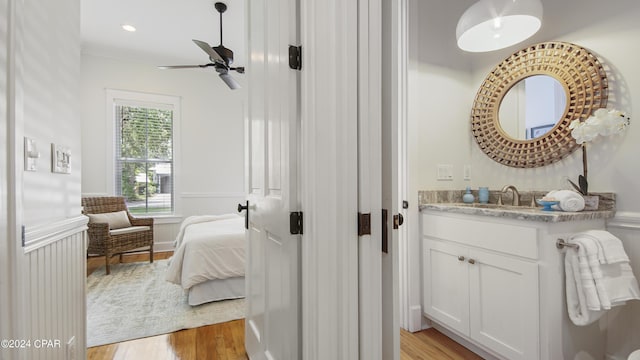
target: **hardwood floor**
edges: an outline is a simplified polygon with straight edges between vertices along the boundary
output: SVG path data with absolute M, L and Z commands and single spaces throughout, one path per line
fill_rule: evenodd
M 94 360 L 164 359 L 171 360 L 248 360 L 247 354 L 244 350 L 244 319 L 179 331 L 172 333 L 118 343 L 88 348 L 87 353 L 87 359 Z M 416 333 L 410 333 L 401 329 L 401 360 L 437 360 L 441 359 L 456 360 L 468 360 L 483 359 L 433 328 Z M 87 276 L 104 264 L 104 257 L 87 259 Z M 148 261 L 148 254 L 132 254 L 123 256 L 122 262 Z M 172 252 L 154 253 L 154 260 L 165 259 L 171 256 Z M 113 257 L 111 263 L 116 265 L 119 261 L 119 257 Z
M 149 256 L 148 252 L 144 253 L 139 253 L 127 254 L 122 256 L 122 263 L 137 262 L 149 262 Z M 98 268 L 105 265 L 105 261 L 104 257 L 91 257 L 87 259 L 87 277 L 94 271 Z M 168 259 L 172 256 L 173 252 L 169 251 L 170 252 L 154 252 L 154 260 Z M 120 263 L 120 256 L 115 256 L 110 259 L 110 264 L 116 264 Z
M 119 360 L 138 359 L 162 359 L 199 360 L 203 359 L 212 360 L 248 360 L 244 347 L 244 319 L 228 322 L 179 331 L 173 333 L 119 343 L 89 348 L 87 354 L 87 360 L 100 360 L 115 359 Z
M 432 328 L 415 333 L 411 333 L 401 329 L 401 349 L 400 360 L 422 360 L 431 359 L 436 360 L 441 359 L 460 360 L 464 359 L 467 360 L 484 359 L 435 329 Z

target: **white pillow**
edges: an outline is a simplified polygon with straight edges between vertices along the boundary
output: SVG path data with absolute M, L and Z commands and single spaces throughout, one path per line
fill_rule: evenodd
M 124 228 L 132 226 L 127 215 L 127 212 L 123 210 L 123 211 L 107 213 L 95 214 L 87 214 L 90 219 L 90 223 L 109 223 L 109 230 L 116 229 Z

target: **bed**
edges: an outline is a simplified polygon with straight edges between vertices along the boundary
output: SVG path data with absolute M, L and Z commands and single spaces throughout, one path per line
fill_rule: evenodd
M 191 216 L 184 220 L 177 235 L 175 245 L 176 249 L 170 261 L 166 276 L 166 280 L 182 287 L 188 294 L 188 303 L 193 306 L 208 302 L 228 299 L 243 298 L 245 293 L 244 283 L 245 265 L 245 246 L 244 217 L 234 214 L 212 216 Z

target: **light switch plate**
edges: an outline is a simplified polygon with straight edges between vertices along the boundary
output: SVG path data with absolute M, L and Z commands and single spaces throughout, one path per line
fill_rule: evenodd
M 464 164 L 463 175 L 463 179 L 467 181 L 471 180 L 471 165 L 467 164 L 465 166 Z
M 437 180 L 444 181 L 453 180 L 453 165 L 451 164 L 438 164 L 437 167 Z
M 53 143 L 51 144 L 52 168 L 52 172 L 56 173 L 69 174 L 71 173 L 71 150 L 67 147 Z
M 37 159 L 41 156 L 37 149 L 37 145 L 34 139 L 26 137 L 24 139 L 24 171 L 37 171 Z

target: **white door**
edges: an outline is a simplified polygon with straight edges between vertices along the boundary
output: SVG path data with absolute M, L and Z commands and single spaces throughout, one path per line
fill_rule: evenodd
M 300 235 L 290 235 L 290 212 L 299 211 L 298 190 L 298 178 L 299 80 L 299 72 L 288 67 L 288 45 L 297 45 L 298 39 L 297 19 L 298 11 L 296 0 L 253 0 L 247 2 L 247 38 L 248 44 L 246 125 L 248 209 L 247 252 L 246 287 L 247 310 L 245 324 L 245 346 L 250 359 L 300 359 Z

